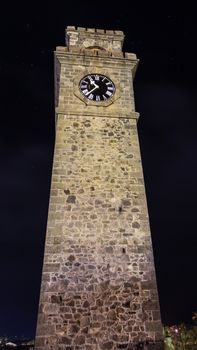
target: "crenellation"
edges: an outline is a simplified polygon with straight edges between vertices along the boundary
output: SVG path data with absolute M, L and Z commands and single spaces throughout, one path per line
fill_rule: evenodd
M 115 35 L 115 34 L 114 30 L 106 30 L 105 33 L 109 35 Z
M 86 31 L 90 33 L 96 33 L 96 32 L 95 28 L 86 28 Z
M 105 34 L 105 33 L 104 29 L 96 29 L 96 32 L 100 34 Z
M 76 28 L 75 26 L 74 26 L 67 26 L 66 30 L 74 30 L 75 32 Z M 80 28 L 79 26 L 78 28 Z M 85 29 L 85 28 L 84 27 L 84 29 Z
M 66 30 L 66 45 L 70 47 L 76 46 L 76 47 L 80 48 L 87 47 L 91 47 L 98 46 L 108 51 L 114 50 L 116 51 L 117 50 L 121 51 L 123 43 L 124 38 L 124 34 L 120 31 L 98 29 L 92 28 L 82 28 L 80 27 L 76 29 L 75 27 L 69 26 Z
M 119 58 L 124 58 L 124 53 L 123 52 L 119 52 L 113 51 L 111 54 L 112 57 Z
M 77 27 L 76 30 L 83 32 L 85 32 L 87 29 L 88 28 L 82 27 Z M 68 28 L 68 27 L 67 26 L 67 28 Z

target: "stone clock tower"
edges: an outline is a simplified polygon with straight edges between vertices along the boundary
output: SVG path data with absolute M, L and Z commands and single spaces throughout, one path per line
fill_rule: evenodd
M 66 47 L 57 47 L 55 54 L 56 137 L 48 219 L 39 310 L 36 337 L 36 350 L 80 350 L 156 349 L 163 349 L 162 331 L 147 207 L 137 129 L 138 114 L 135 110 L 133 91 L 133 81 L 138 61 L 135 54 L 122 52 L 124 34 L 120 31 L 78 28 L 70 26 L 66 30 Z

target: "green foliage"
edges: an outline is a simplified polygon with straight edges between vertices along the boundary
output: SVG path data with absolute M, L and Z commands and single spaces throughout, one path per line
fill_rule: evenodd
M 196 350 L 197 348 L 197 312 L 195 312 L 192 318 L 193 322 L 194 320 L 194 325 L 190 326 L 188 326 L 183 323 L 179 325 L 175 325 L 170 327 L 165 325 L 164 330 L 164 334 L 165 350 Z

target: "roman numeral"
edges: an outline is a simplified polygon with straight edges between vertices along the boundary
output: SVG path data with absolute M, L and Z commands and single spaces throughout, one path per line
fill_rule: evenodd
M 94 95 L 92 94 L 90 94 L 88 98 L 91 100 L 93 100 Z
M 82 80 L 81 82 L 81 86 L 82 84 L 86 84 L 86 86 L 89 82 L 90 81 Z
M 100 96 L 98 95 L 96 95 L 96 101 L 100 101 Z
M 85 89 L 81 92 L 84 92 L 82 93 L 86 95 L 88 93 L 88 89 Z
M 108 87 L 108 91 L 109 90 L 113 91 L 115 89 L 112 87 Z
M 81 89 L 86 89 L 87 88 L 87 84 L 83 85 L 81 83 Z
M 95 80 L 98 81 L 99 81 L 100 77 L 97 75 L 95 75 Z
M 102 95 L 104 101 L 105 100 L 107 99 L 105 95 Z
M 88 76 L 88 78 L 90 82 L 94 82 L 94 79 L 90 76 Z
M 112 93 L 110 91 L 106 91 L 106 93 L 108 96 L 112 96 Z

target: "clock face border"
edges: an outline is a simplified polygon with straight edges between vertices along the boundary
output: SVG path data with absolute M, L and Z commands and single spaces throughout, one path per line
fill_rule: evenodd
M 121 93 L 120 84 L 116 77 L 114 76 L 113 72 L 109 72 L 111 71 L 106 69 L 96 67 L 92 67 L 87 69 L 87 68 L 83 70 L 80 74 L 78 73 L 74 80 L 73 85 L 73 91 L 75 96 L 77 97 L 87 105 L 90 106 L 97 106 L 106 107 L 110 105 L 115 102 L 119 97 L 120 99 Z M 111 80 L 115 87 L 115 91 L 113 96 L 106 100 L 101 101 L 97 101 L 91 100 L 84 96 L 80 90 L 80 81 L 86 76 L 91 74 L 96 75 L 100 75 L 105 76 L 109 79 Z
M 114 96 L 116 89 L 114 82 L 107 76 L 99 73 L 99 74 L 92 73 L 85 76 L 80 80 L 79 84 L 79 88 L 82 95 L 86 97 L 86 98 L 95 102 L 96 101 L 100 102 L 105 101 L 110 99 Z M 88 91 L 88 87 L 90 83 L 90 88 Z

